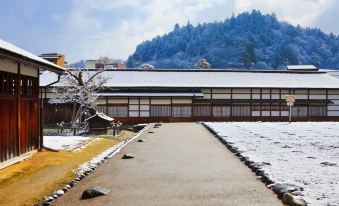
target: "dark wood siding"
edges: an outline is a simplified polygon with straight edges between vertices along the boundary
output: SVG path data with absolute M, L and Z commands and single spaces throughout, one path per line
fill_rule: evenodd
M 0 162 L 2 162 L 38 148 L 39 138 L 39 127 L 38 94 L 38 78 L 37 78 L 4 72 L 0 72 L 0 150 Z M 20 64 L 18 64 L 18 71 L 20 71 Z

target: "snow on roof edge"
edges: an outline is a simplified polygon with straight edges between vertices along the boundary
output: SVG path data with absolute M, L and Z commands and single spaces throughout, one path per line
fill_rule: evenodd
M 0 49 L 4 50 L 8 52 L 13 53 L 37 62 L 41 64 L 40 66 L 44 67 L 47 69 L 52 69 L 60 71 L 65 71 L 66 69 L 48 61 L 42 58 L 41 58 L 34 54 L 16 46 L 12 44 L 1 39 L 0 40 Z

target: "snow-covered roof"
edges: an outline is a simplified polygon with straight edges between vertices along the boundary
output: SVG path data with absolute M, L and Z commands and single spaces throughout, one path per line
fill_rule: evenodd
M 316 71 L 319 69 L 313 65 L 288 65 L 287 68 L 289 70 L 307 70 Z
M 187 88 L 316 88 L 339 89 L 339 80 L 325 72 L 300 72 L 278 71 L 245 71 L 223 70 L 136 70 L 127 69 L 125 70 L 109 70 L 102 73 L 108 80 L 104 86 L 113 88 L 154 87 Z M 41 76 L 41 86 L 45 86 L 44 81 L 53 79 L 50 73 L 45 72 Z M 54 76 L 54 81 L 57 79 L 55 74 Z
M 87 121 L 97 116 L 108 121 L 113 121 L 114 119 L 102 113 L 97 112 L 96 114 L 84 120 L 85 121 Z
M 18 56 L 22 58 L 25 58 L 38 64 L 42 67 L 50 70 L 57 71 L 64 71 L 65 69 L 40 57 L 32 53 L 20 48 L 1 39 L 0 40 L 0 52 L 1 50 L 11 54 L 14 55 Z
M 201 93 L 98 93 L 94 95 L 96 96 L 109 97 L 202 97 L 205 96 Z

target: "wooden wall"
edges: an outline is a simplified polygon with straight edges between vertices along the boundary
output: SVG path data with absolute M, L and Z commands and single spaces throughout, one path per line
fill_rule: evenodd
M 0 162 L 2 162 L 38 148 L 39 146 L 39 102 L 38 95 L 39 87 L 38 72 L 36 69 L 36 77 L 23 75 L 20 75 L 20 68 L 21 64 L 17 62 L 17 68 L 18 72 L 14 73 L 0 71 Z

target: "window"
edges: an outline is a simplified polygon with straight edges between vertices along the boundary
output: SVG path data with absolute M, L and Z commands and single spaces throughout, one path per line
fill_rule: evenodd
M 16 74 L 13 74 L 4 72 L 0 72 L 0 94 L 11 95 L 17 94 L 16 83 Z
M 128 115 L 128 106 L 126 105 L 110 105 L 106 107 L 105 105 L 101 105 L 97 106 L 97 111 L 100 112 L 104 113 L 108 116 L 113 117 L 127 117 Z M 107 115 L 106 112 L 106 108 L 107 110 Z
M 226 117 L 230 116 L 230 107 L 228 106 L 213 106 L 213 116 L 216 117 Z
M 192 110 L 191 112 L 192 107 L 190 106 L 173 106 L 173 117 L 191 117 L 192 115 Z
M 242 106 L 238 105 L 236 105 L 232 107 L 232 116 L 251 116 L 251 111 L 250 106 L 240 105 Z
M 151 108 L 151 116 L 154 117 L 170 117 L 171 115 L 171 106 L 157 105 L 152 105 Z
M 326 116 L 327 112 L 327 106 L 309 106 L 309 116 Z
M 206 117 L 211 116 L 211 106 L 206 105 L 204 106 L 193 106 L 193 116 L 202 117 Z
M 306 117 L 307 115 L 307 107 L 305 106 L 296 106 L 292 107 L 292 116 L 297 117 Z

